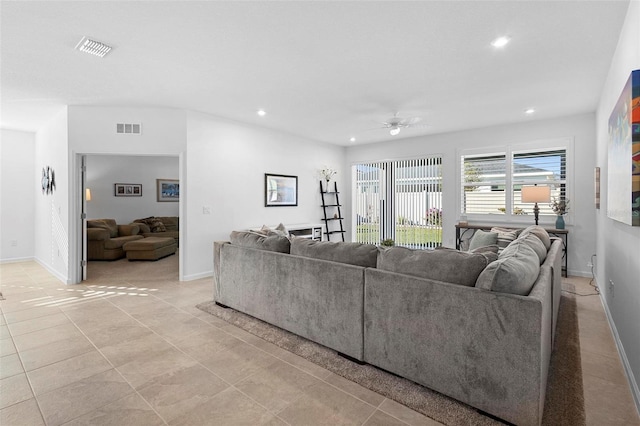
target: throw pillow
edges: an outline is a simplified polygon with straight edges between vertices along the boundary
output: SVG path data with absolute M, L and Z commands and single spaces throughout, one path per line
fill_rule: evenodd
M 517 238 L 519 232 L 515 230 L 509 230 L 504 228 L 494 227 L 490 231 L 497 233 L 497 244 L 499 248 L 499 254 L 513 241 Z
M 473 235 L 469 243 L 469 252 L 480 247 L 493 245 L 497 244 L 498 238 L 498 233 L 492 232 L 488 232 L 478 229 Z
M 497 253 L 472 253 L 450 249 L 428 250 L 413 250 L 401 247 L 392 247 L 379 252 L 377 265 L 378 269 L 429 279 L 468 286 L 474 286 L 479 275 L 486 267 L 497 259 Z
M 540 266 L 538 257 L 533 249 L 523 241 L 516 241 L 504 250 L 500 258 L 496 261 L 488 265 L 479 275 L 476 282 L 476 287 L 486 290 L 521 295 L 528 295 L 532 288 L 539 274 Z
M 149 219 L 146 223 L 147 223 L 152 233 L 162 232 L 166 232 L 166 228 L 162 221 L 160 219 L 154 218 L 153 219 Z

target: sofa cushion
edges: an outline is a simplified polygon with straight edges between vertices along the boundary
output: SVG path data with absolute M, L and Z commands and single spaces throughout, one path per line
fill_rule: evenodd
M 136 221 L 136 222 L 133 223 L 139 226 L 139 232 L 140 234 L 151 233 L 151 230 L 149 226 L 145 223 Z
M 483 246 L 476 248 L 472 250 L 469 250 L 469 252 L 474 253 L 493 253 L 497 255 L 498 254 L 499 248 L 496 244 L 492 244 L 494 245 Z
M 240 231 L 232 231 L 230 235 L 230 242 L 235 245 L 251 248 L 284 253 L 290 253 L 290 242 L 285 236 L 277 235 L 265 236 L 250 232 Z
M 476 283 L 476 287 L 486 290 L 523 295 L 528 295 L 539 274 L 540 268 L 539 258 L 535 251 L 523 240 L 517 240 L 508 246 L 500 255 L 498 260 L 488 265 L 480 274 Z
M 179 217 L 177 216 L 173 216 L 169 217 L 154 217 L 157 219 L 161 221 L 165 227 L 167 232 L 168 231 L 179 231 Z
M 533 225 L 526 228 L 521 232 L 520 236 L 524 236 L 532 234 L 539 238 L 544 245 L 546 250 L 548 251 L 551 245 L 551 241 L 549 235 L 545 229 L 537 225 Z
M 526 244 L 534 250 L 539 259 L 540 264 L 542 264 L 546 258 L 547 254 L 547 250 L 541 240 L 533 234 L 523 234 L 515 241 L 521 241 Z
M 144 239 L 144 237 L 140 235 L 133 235 L 131 236 L 116 237 L 105 241 L 104 244 L 104 248 L 108 250 L 118 249 L 122 248 L 125 243 L 142 239 Z
M 339 242 L 319 241 L 303 238 L 293 238 L 291 242 L 291 254 L 305 257 L 325 260 L 365 267 L 376 267 L 378 253 L 378 249 L 375 245 L 351 242 Z
M 87 220 L 87 227 L 96 227 L 106 229 L 108 230 L 111 238 L 118 237 L 118 226 L 114 219 L 96 219 L 92 220 Z
M 469 252 L 477 248 L 485 246 L 489 246 L 497 244 L 498 238 L 498 233 L 493 232 L 489 232 L 478 229 L 473 235 L 469 243 Z
M 435 280 L 469 286 L 474 286 L 478 277 L 482 271 L 498 257 L 496 253 L 472 253 L 451 249 L 427 250 L 413 250 L 401 247 L 392 247 L 379 252 L 377 265 L 378 269 Z

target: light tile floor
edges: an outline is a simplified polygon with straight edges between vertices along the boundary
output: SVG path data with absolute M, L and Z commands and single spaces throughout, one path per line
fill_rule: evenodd
M 0 425 L 203 425 L 267 424 L 272 425 L 350 424 L 359 425 L 435 425 L 439 424 L 397 403 L 346 380 L 320 367 L 196 309 L 194 305 L 212 297 L 211 278 L 189 282 L 177 282 L 176 255 L 158 262 L 90 262 L 90 279 L 82 285 L 65 286 L 34 261 L 0 265 L 0 288 L 6 300 L 0 302 Z M 600 301 L 596 296 L 578 297 L 583 372 L 588 425 L 640 424 Z M 587 279 L 569 278 L 581 293 L 591 292 Z

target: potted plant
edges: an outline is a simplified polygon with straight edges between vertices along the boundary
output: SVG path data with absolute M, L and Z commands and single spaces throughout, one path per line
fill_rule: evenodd
M 384 247 L 391 247 L 395 245 L 394 239 L 388 238 L 381 241 L 380 245 Z
M 554 197 L 552 202 L 551 202 L 550 206 L 553 211 L 557 216 L 555 227 L 557 229 L 565 229 L 565 224 L 563 216 L 568 213 L 569 207 L 569 199 L 557 199 Z

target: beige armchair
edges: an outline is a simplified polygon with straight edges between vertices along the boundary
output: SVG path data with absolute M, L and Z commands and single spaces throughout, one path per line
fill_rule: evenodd
M 138 235 L 140 230 L 138 226 L 134 224 L 130 225 L 119 225 L 112 219 L 93 219 L 87 221 L 87 256 L 88 260 L 116 260 L 125 257 L 125 253 L 122 247 L 125 243 L 145 238 L 141 235 Z

